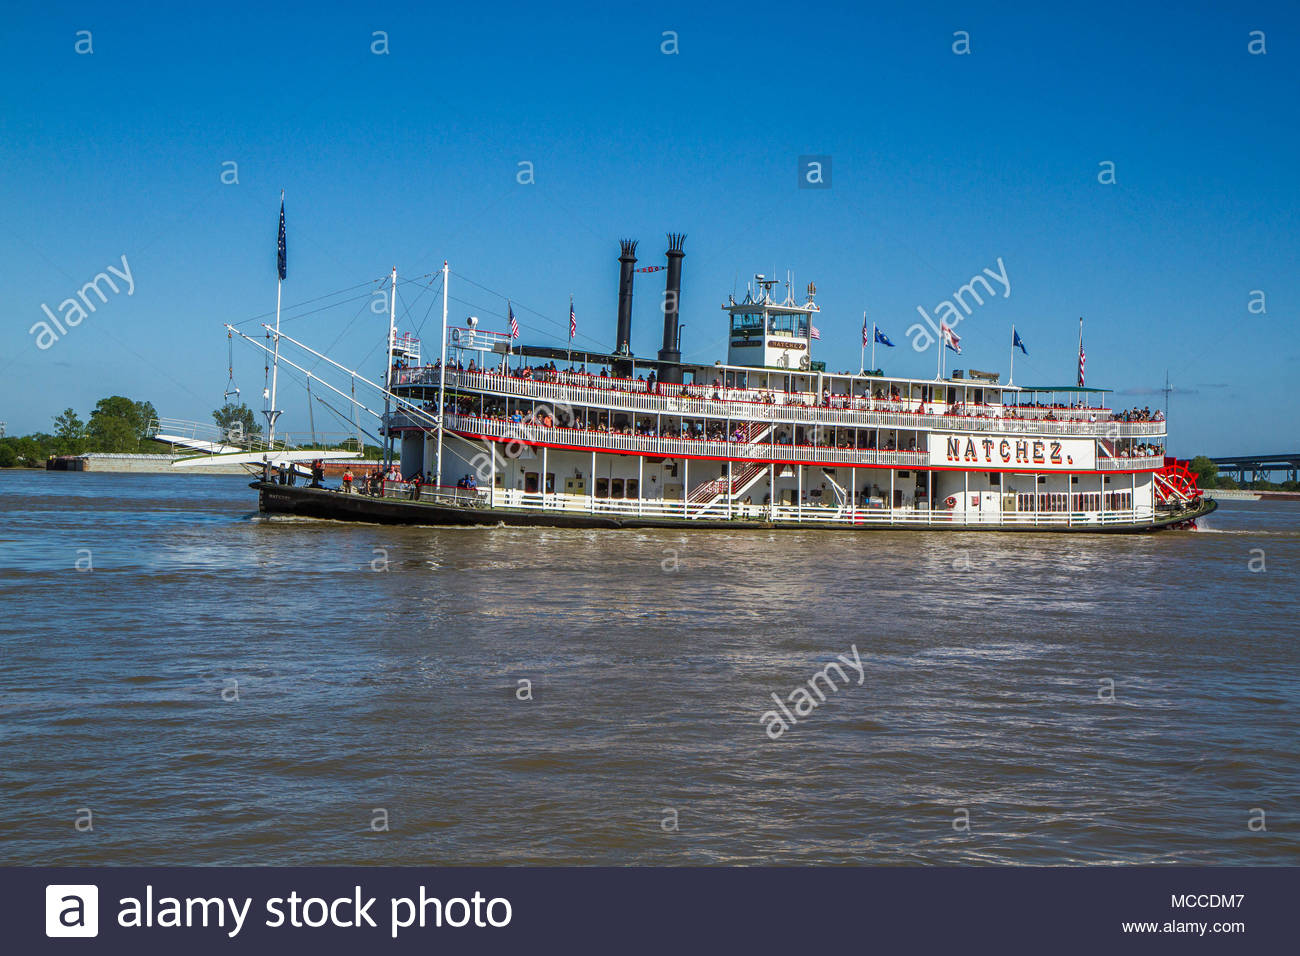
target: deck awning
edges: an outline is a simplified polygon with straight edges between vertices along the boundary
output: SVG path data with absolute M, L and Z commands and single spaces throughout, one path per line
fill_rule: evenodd
M 1084 393 L 1088 394 L 1113 392 L 1112 389 L 1064 385 L 1056 386 L 1017 386 L 1022 392 L 1048 392 L 1071 393 Z

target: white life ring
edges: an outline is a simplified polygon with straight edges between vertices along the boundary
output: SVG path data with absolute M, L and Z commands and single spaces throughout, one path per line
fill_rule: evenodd
M 459 343 L 461 339 L 461 329 L 453 327 L 451 331 L 451 338 L 454 343 Z
M 948 509 L 952 509 L 956 507 L 957 501 L 957 496 L 948 496 L 945 500 L 945 505 Z

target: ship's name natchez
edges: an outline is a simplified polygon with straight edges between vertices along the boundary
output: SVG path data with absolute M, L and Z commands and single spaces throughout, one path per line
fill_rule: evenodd
M 1091 469 L 1095 467 L 1095 444 L 1091 441 L 1059 439 L 1006 437 L 964 434 L 934 434 L 931 439 L 929 463 L 933 465 L 990 465 L 996 468 L 1028 466 L 1045 470 L 1056 469 Z

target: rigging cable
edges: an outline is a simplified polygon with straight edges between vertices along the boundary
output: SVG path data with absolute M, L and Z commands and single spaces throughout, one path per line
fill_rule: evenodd
M 568 324 L 559 322 L 513 298 L 481 284 L 457 272 L 451 271 L 457 278 L 500 298 L 507 299 L 514 305 L 537 316 L 548 323 L 567 332 Z M 585 334 L 579 334 L 576 338 L 586 340 L 596 345 L 603 350 L 609 351 L 609 347 L 603 342 Z M 491 312 L 488 314 L 499 315 L 499 313 Z
M 231 396 L 238 398 L 240 394 L 240 390 L 235 383 L 233 372 L 233 333 L 228 331 L 228 382 L 222 399 L 228 401 Z

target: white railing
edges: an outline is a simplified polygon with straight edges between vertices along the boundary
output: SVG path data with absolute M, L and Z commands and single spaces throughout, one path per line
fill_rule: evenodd
M 702 386 L 689 386 L 690 396 L 660 394 L 595 384 L 546 382 L 491 372 L 448 369 L 446 385 L 504 397 L 517 397 L 545 401 L 554 407 L 593 406 L 622 411 L 795 424 L 838 425 L 853 427 L 956 430 L 1035 435 L 1118 437 L 1148 437 L 1165 435 L 1165 422 L 1087 421 L 1082 416 L 1105 416 L 1107 411 L 1023 408 L 1013 411 L 1018 417 L 1006 417 L 1012 409 L 1000 409 L 1001 418 L 986 406 L 975 406 L 976 412 L 944 415 L 942 403 L 927 403 L 925 412 L 900 410 L 898 406 L 911 404 L 884 399 L 854 398 L 852 407 L 834 407 L 837 399 L 842 406 L 849 400 L 843 396 L 833 397 L 830 407 L 782 393 L 772 393 L 772 402 L 757 400 L 752 390 L 712 389 Z M 438 368 L 401 369 L 394 374 L 396 386 L 438 384 Z M 627 382 L 573 375 L 583 382 Z M 1078 416 L 1082 420 L 1043 420 L 1049 414 L 1059 418 Z M 665 391 L 682 387 L 664 385 Z
M 687 457 L 724 458 L 782 463 L 812 462 L 826 464 L 886 465 L 921 469 L 928 465 L 928 455 L 924 452 L 859 449 L 842 449 L 820 446 L 759 443 L 743 444 L 721 440 L 669 438 L 524 424 L 501 419 L 465 415 L 447 414 L 444 425 L 451 431 L 467 433 L 471 436 L 502 440 L 515 440 L 530 445 L 556 445 L 586 450 L 628 452 L 671 458 Z
M 769 506 L 733 502 L 730 511 L 731 520 L 852 526 L 965 527 L 975 528 L 995 526 L 1040 527 L 1104 527 L 1149 523 L 1155 516 L 1150 507 L 1098 512 L 965 512 L 942 509 L 836 507 L 816 504 Z M 630 517 L 675 518 L 680 519 L 725 518 L 728 513 L 715 500 L 701 501 L 654 499 L 619 499 L 557 493 L 526 492 L 512 489 L 496 489 L 486 498 L 489 507 Z
M 1123 457 L 1111 459 L 1098 457 L 1097 470 L 1102 471 L 1123 471 L 1157 469 L 1162 468 L 1164 464 L 1164 456 L 1144 456 L 1140 457 Z

